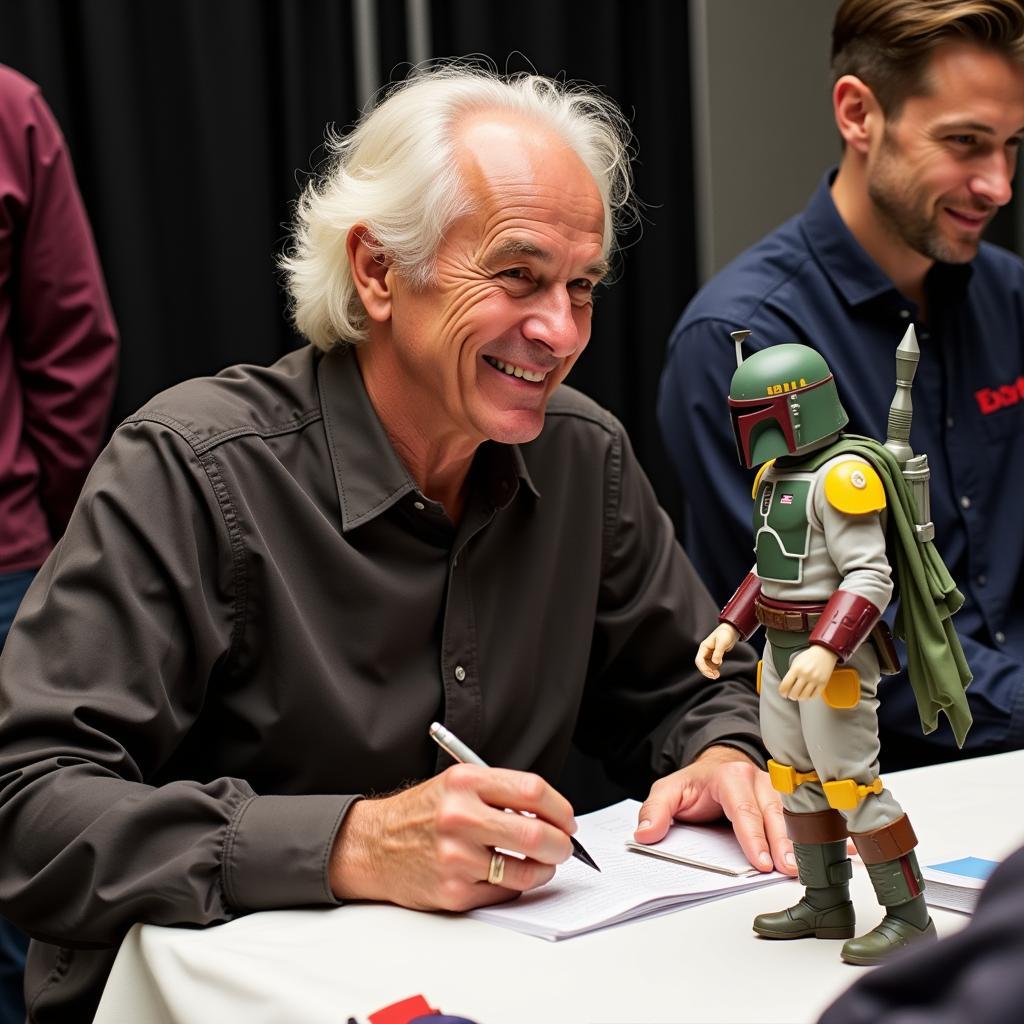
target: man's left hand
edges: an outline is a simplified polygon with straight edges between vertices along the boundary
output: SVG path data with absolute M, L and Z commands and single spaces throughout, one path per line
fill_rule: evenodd
M 635 836 L 636 842 L 648 844 L 660 841 L 666 834 L 673 820 L 696 822 L 711 821 L 724 815 L 732 824 L 737 838 L 750 863 L 761 871 L 776 869 L 791 875 L 797 874 L 791 843 L 787 836 L 779 794 L 771 787 L 768 775 L 739 750 L 721 745 L 704 750 L 692 764 L 655 782 L 646 801 L 641 807 Z

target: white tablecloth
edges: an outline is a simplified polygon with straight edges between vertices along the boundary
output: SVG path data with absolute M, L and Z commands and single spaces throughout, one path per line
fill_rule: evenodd
M 838 941 L 773 942 L 756 938 L 749 927 L 755 913 L 784 906 L 800 897 L 798 883 L 787 883 L 553 944 L 458 916 L 418 913 L 384 905 L 260 913 L 203 931 L 137 925 L 124 940 L 96 1018 L 97 1024 L 293 1024 L 344 1024 L 350 1015 L 365 1023 L 371 1012 L 420 992 L 434 1007 L 487 1024 L 659 1024 L 809 1023 L 864 970 L 840 963 Z M 1024 775 L 1024 752 L 898 773 L 884 780 L 907 810 L 917 832 L 922 864 L 969 855 L 1001 858 L 1024 842 L 1024 825 L 1018 812 Z M 852 889 L 861 927 L 866 931 L 881 915 L 862 865 L 857 863 Z M 967 919 L 951 912 L 932 911 L 941 936 L 961 927 Z

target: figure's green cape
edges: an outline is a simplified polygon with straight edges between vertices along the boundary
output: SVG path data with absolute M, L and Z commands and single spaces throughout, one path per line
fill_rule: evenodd
M 863 457 L 876 469 L 885 487 L 889 527 L 886 533 L 900 588 L 900 601 L 894 624 L 894 633 L 907 644 L 907 671 L 916 699 L 923 731 L 926 735 L 937 728 L 939 711 L 945 712 L 960 748 L 973 721 L 964 692 L 972 677 L 951 619 L 964 600 L 932 541 L 920 543 L 914 530 L 917 510 L 910 488 L 895 457 L 879 441 L 848 433 L 828 447 L 814 453 L 802 468 L 816 469 L 835 456 L 850 453 Z

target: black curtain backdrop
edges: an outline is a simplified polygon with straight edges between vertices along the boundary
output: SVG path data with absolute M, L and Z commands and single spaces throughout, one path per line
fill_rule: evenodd
M 242 361 L 268 363 L 300 342 L 285 321 L 283 292 L 273 264 L 285 241 L 291 202 L 324 153 L 321 144 L 327 123 L 344 128 L 358 116 L 353 0 L 0 0 L 0 60 L 38 81 L 67 136 L 94 229 L 123 341 L 115 423 L 154 393 L 180 380 Z M 631 235 L 618 281 L 599 297 L 593 340 L 570 381 L 621 417 L 664 502 L 674 506 L 674 489 L 657 434 L 653 406 L 667 332 L 696 286 L 686 3 L 657 0 L 591 0 L 586 5 L 530 0 L 507 6 L 478 0 L 435 0 L 429 5 L 433 56 L 486 55 L 501 69 L 536 71 L 594 83 L 622 104 L 638 136 L 637 191 L 646 205 L 645 223 Z M 402 78 L 410 70 L 405 0 L 376 0 L 378 60 L 385 82 Z

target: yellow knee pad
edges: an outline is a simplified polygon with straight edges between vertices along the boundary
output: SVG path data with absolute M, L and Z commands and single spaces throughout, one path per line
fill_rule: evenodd
M 880 794 L 884 788 L 882 781 L 879 776 L 868 785 L 859 784 L 853 779 L 847 779 L 828 781 L 821 783 L 826 799 L 831 807 L 836 810 L 851 810 L 857 807 L 860 802 L 870 794 Z
M 805 772 L 800 772 L 790 765 L 784 765 L 769 758 L 767 765 L 770 781 L 774 789 L 780 792 L 788 794 L 794 793 L 797 787 L 803 783 L 820 781 L 815 771 Z

